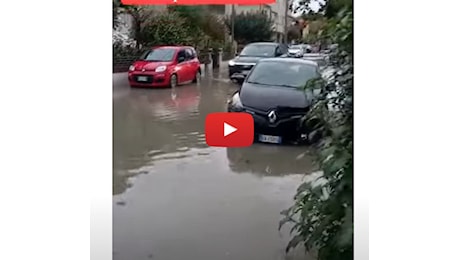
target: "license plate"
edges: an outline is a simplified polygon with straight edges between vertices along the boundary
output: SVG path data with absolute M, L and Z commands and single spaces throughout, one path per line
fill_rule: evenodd
M 263 135 L 259 135 L 259 140 L 260 142 L 273 143 L 280 144 L 282 142 L 282 138 L 279 136 Z
M 137 77 L 138 81 L 145 81 L 143 82 L 148 81 L 148 78 L 145 76 L 139 76 Z

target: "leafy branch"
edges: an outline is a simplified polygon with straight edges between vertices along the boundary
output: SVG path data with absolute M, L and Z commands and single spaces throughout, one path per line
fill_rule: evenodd
M 330 42 L 338 44 L 338 48 L 332 50 L 325 69 L 330 74 L 317 84 L 308 83 L 307 88 L 315 87 L 320 88 L 320 95 L 313 105 L 312 109 L 305 119 L 306 123 L 314 119 L 316 123 L 313 127 L 313 132 L 321 132 L 321 137 L 316 146 L 318 159 L 322 172 L 321 176 L 313 181 L 302 183 L 297 190 L 294 200 L 294 205 L 282 212 L 283 218 L 280 222 L 280 228 L 289 223 L 294 224 L 290 232 L 294 235 L 286 248 L 286 252 L 301 244 L 309 251 L 317 252 L 319 260 L 344 260 L 353 259 L 353 160 L 353 108 L 352 104 L 353 90 L 353 79 L 352 10 L 345 7 L 333 17 L 328 20 L 328 24 L 324 38 Z

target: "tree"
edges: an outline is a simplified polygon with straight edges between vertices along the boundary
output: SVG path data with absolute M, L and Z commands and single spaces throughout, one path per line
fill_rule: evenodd
M 201 28 L 206 35 L 210 37 L 213 41 L 216 41 L 222 43 L 225 41 L 225 38 L 228 33 L 227 28 L 225 25 L 224 20 L 220 18 L 216 15 L 212 13 L 208 12 L 203 15 L 203 23 L 201 24 Z
M 119 4 L 118 0 L 113 0 L 113 9 L 112 7 L 113 13 L 113 29 L 116 29 L 118 25 L 118 10 Z
M 225 41 L 226 29 L 225 25 L 222 20 L 212 13 L 207 6 L 188 6 L 172 5 L 168 7 L 168 11 L 177 13 L 181 17 L 186 20 L 186 24 L 191 30 L 196 32 L 196 38 L 203 40 L 202 33 L 213 41 L 217 41 L 221 44 Z
M 248 12 L 235 15 L 234 20 L 234 39 L 240 44 L 245 44 L 253 42 L 266 41 L 270 41 L 274 32 L 274 21 L 270 19 L 266 12 L 262 11 L 263 12 Z M 229 31 L 231 31 L 231 17 L 227 17 L 225 20 L 225 23 Z
M 294 224 L 290 232 L 295 234 L 288 244 L 286 250 L 288 251 L 300 244 L 304 245 L 306 249 L 316 251 L 318 255 L 318 260 L 353 260 L 353 117 L 353 30 L 353 16 L 352 11 L 347 4 L 339 11 L 335 17 L 328 20 L 328 27 L 323 37 L 334 43 L 338 43 L 338 48 L 333 49 L 328 62 L 329 76 L 319 81 L 309 82 L 306 87 L 318 87 L 321 91 L 320 97 L 314 102 L 311 112 L 304 118 L 304 122 L 315 129 L 310 135 L 321 133 L 321 137 L 316 145 L 318 160 L 323 174 L 313 182 L 304 182 L 298 187 L 293 206 L 282 212 L 283 218 L 280 222 L 280 228 L 287 223 Z
M 141 41 L 140 37 L 141 37 L 140 31 L 141 29 L 141 23 L 144 17 L 143 8 L 142 6 L 125 5 L 120 2 L 118 1 L 120 0 L 113 0 L 118 2 L 118 13 L 124 13 L 129 14 L 132 18 L 132 22 L 131 26 L 132 30 L 132 37 L 136 42 L 137 45 L 139 45 Z
M 201 28 L 200 28 L 204 21 L 203 16 L 205 12 L 205 7 L 203 6 L 194 6 L 174 5 L 169 5 L 167 8 L 169 12 L 173 12 L 177 13 L 180 17 L 187 21 L 186 27 L 187 26 L 194 30 L 201 30 Z
M 322 33 L 327 30 L 328 23 L 329 21 L 325 19 L 324 18 L 318 18 L 315 20 L 310 20 L 308 23 L 309 30 L 308 34 L 304 35 L 303 41 L 310 44 L 319 44 L 323 43 L 326 39 L 324 38 L 328 38 Z
M 329 18 L 333 18 L 337 16 L 341 10 L 346 9 L 351 10 L 353 5 L 352 1 L 350 0 L 329 0 L 324 7 L 324 12 L 325 16 Z
M 292 40 L 301 40 L 302 36 L 302 30 L 299 26 L 295 25 L 293 25 L 288 28 L 287 36 L 289 43 Z
M 310 20 L 315 20 L 321 17 L 333 18 L 337 16 L 339 12 L 343 9 L 352 9 L 353 4 L 352 0 L 326 0 L 323 2 L 315 1 L 320 5 L 320 9 L 316 12 L 312 11 L 309 5 L 311 2 L 316 0 L 299 0 L 296 8 L 291 4 L 289 7 L 290 10 L 301 13 L 303 18 Z
M 184 25 L 187 22 L 176 13 L 167 13 L 163 12 L 161 13 L 153 14 L 141 22 L 140 27 L 139 38 L 141 42 L 144 46 L 165 45 L 187 45 L 191 44 L 192 40 L 192 35 L 194 32 L 189 31 L 188 27 Z

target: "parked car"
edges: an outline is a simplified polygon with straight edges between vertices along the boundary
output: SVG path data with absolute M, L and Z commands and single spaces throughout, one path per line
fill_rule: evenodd
M 307 53 L 303 55 L 303 59 L 304 59 L 316 62 L 320 68 L 321 68 L 327 65 L 327 60 L 328 62 L 329 57 L 327 54 L 321 53 Z
M 313 48 L 312 47 L 310 44 L 304 44 L 306 52 L 304 53 L 311 53 Z
M 289 57 L 293 57 L 300 58 L 304 55 L 312 52 L 312 47 L 308 44 L 298 44 L 296 45 L 291 45 L 288 50 L 287 55 Z
M 200 81 L 201 75 L 200 60 L 199 62 L 196 51 L 193 47 L 183 46 L 159 46 L 147 51 L 136 61 L 130 66 L 128 74 L 129 83 L 131 87 L 175 87 L 181 84 Z
M 304 50 L 302 46 L 300 45 L 293 45 L 289 47 L 287 55 L 290 57 L 302 57 L 304 54 Z
M 288 51 L 287 56 L 292 57 L 302 57 L 304 54 L 311 53 L 311 46 L 306 44 L 299 44 L 297 45 L 293 45 L 289 47 Z
M 246 45 L 238 56 L 232 60 L 231 59 L 228 63 L 229 78 L 235 82 L 242 83 L 247 75 L 255 64 L 260 60 L 266 58 L 278 57 L 287 54 L 287 46 L 283 44 L 270 42 L 259 42 L 257 43 L 253 43 Z
M 284 143 L 303 143 L 308 142 L 309 127 L 304 124 L 302 119 L 309 110 L 312 103 L 315 97 L 315 92 L 310 88 L 304 88 L 307 82 L 312 79 L 321 77 L 318 66 L 315 62 L 296 58 L 271 58 L 261 60 L 255 65 L 245 80 L 240 90 L 236 91 L 228 102 L 228 112 L 244 112 L 249 113 L 254 117 L 255 136 L 254 140 L 262 142 L 279 144 Z

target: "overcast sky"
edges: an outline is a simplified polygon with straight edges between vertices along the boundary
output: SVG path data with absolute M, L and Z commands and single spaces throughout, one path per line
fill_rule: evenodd
M 309 6 L 312 10 L 317 11 L 319 10 L 320 6 L 320 4 L 324 4 L 325 2 L 325 0 L 311 0 Z M 294 8 L 298 6 L 298 1 L 296 0 L 292 0 L 294 1 L 293 6 Z M 293 12 L 293 15 L 300 15 L 300 14 Z

